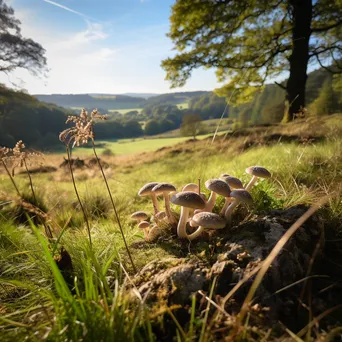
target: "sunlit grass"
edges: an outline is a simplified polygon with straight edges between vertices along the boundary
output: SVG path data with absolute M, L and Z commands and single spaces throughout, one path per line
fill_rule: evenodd
M 53 246 L 37 240 L 36 230 L 27 224 L 19 225 L 8 219 L 0 212 L 0 332 L 5 341 L 44 338 L 50 341 L 80 340 L 86 336 L 87 341 L 101 340 L 106 341 L 153 341 L 151 314 L 157 317 L 156 313 L 147 313 L 140 299 L 136 298 L 133 302 L 128 299 L 122 285 L 125 270 L 132 274 L 132 269 L 116 222 L 103 190 L 103 183 L 98 170 L 82 170 L 75 173 L 81 198 L 91 218 L 91 234 L 93 242 L 93 253 L 89 250 L 84 220 L 80 213 L 68 174 L 61 170 L 53 174 L 34 174 L 33 180 L 48 209 L 48 213 L 62 228 L 67 226 L 56 251 L 62 246 L 70 253 L 77 282 L 77 291 L 70 296 L 67 289 L 56 285 L 62 282 L 57 271 L 52 271 L 51 261 L 48 256 Z M 327 140 L 309 145 L 293 143 L 278 143 L 274 145 L 254 147 L 239 153 L 240 140 L 231 140 L 226 144 L 218 142 L 211 146 L 211 140 L 181 145 L 178 153 L 151 153 L 147 162 L 130 160 L 131 165 L 116 164 L 108 177 L 109 186 L 113 193 L 126 238 L 130 247 L 143 240 L 143 234 L 129 217 L 134 211 L 143 210 L 150 214 L 153 210 L 150 200 L 145 197 L 138 197 L 137 192 L 144 183 L 152 181 L 170 182 L 180 189 L 184 184 L 201 180 L 202 190 L 209 194 L 203 185 L 206 179 L 218 177 L 223 172 L 239 177 L 245 185 L 251 178 L 244 171 L 246 167 L 253 165 L 263 165 L 272 172 L 272 179 L 259 181 L 252 191 L 255 204 L 253 211 L 258 214 L 273 209 L 287 208 L 297 204 L 311 204 L 324 195 L 330 195 L 331 199 L 322 211 L 328 235 L 334 229 L 342 229 L 338 225 L 342 212 L 341 189 L 342 185 L 342 144 L 338 123 L 333 117 Z M 132 248 L 134 261 L 139 269 L 152 260 L 175 255 L 155 243 L 141 248 Z M 193 340 L 198 339 L 203 329 L 203 318 L 196 317 L 183 332 Z M 10 196 L 16 194 L 10 182 L 2 172 L 0 176 L 1 191 Z M 28 189 L 29 185 L 26 175 L 16 175 L 15 179 L 19 189 Z M 129 149 L 120 151 L 120 143 L 109 143 L 115 154 L 134 153 Z M 155 150 L 158 139 L 147 139 L 144 148 L 148 150 L 148 144 Z M 127 141 L 127 145 L 135 148 L 145 140 Z M 297 125 L 291 124 L 293 133 L 298 129 Z M 286 126 L 284 130 L 292 131 Z M 57 155 L 56 160 L 63 159 Z

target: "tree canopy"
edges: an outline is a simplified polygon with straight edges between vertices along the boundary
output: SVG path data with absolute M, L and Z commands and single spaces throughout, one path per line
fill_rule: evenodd
M 235 90 L 235 103 L 247 102 L 251 99 L 251 95 L 268 80 L 280 75 L 285 71 L 290 72 L 286 85 L 279 84 L 286 92 L 286 99 L 289 104 L 289 119 L 293 118 L 295 113 L 305 105 L 305 87 L 307 76 L 307 68 L 310 63 L 316 63 L 334 73 L 342 72 L 342 38 L 342 4 L 340 0 L 195 0 L 177 0 L 172 8 L 171 25 L 169 35 L 178 51 L 176 55 L 163 61 L 162 66 L 167 72 L 166 79 L 170 80 L 173 87 L 183 86 L 191 75 L 193 69 L 201 67 L 215 67 L 218 80 L 227 84 L 217 91 L 217 94 L 228 96 Z
M 21 22 L 15 18 L 13 8 L 9 6 L 2 0 L 0 0 L 0 71 L 8 73 L 11 72 L 17 68 L 24 68 L 35 74 L 39 73 L 46 65 L 45 49 L 38 43 L 29 38 L 22 37 L 20 26 Z

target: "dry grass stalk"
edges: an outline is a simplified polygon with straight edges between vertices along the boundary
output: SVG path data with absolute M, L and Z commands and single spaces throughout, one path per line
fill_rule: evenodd
M 79 116 L 69 116 L 66 123 L 74 122 L 74 126 L 62 131 L 59 136 L 59 139 L 66 144 L 69 162 L 69 166 L 75 191 L 82 210 L 87 224 L 90 243 L 91 245 L 91 240 L 89 223 L 83 206 L 77 191 L 71 164 L 71 151 L 69 147 L 71 143 L 73 147 L 87 144 L 91 139 L 93 151 L 100 169 L 102 176 L 104 180 L 119 227 L 126 249 L 135 273 L 137 271 L 127 244 L 121 223 L 121 221 L 116 208 L 107 180 L 100 161 L 97 154 L 95 144 L 95 137 L 93 127 L 95 123 L 96 119 L 102 120 L 106 120 L 106 116 L 100 114 L 95 108 L 89 116 L 88 112 L 83 108 Z

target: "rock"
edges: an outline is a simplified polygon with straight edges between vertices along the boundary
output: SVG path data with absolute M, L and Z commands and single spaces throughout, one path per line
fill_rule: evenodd
M 143 298 L 147 296 L 148 302 L 162 301 L 167 303 L 167 305 L 172 305 L 177 304 L 184 305 L 188 302 L 191 295 L 206 287 L 207 285 L 209 269 L 208 265 L 193 259 L 187 260 L 183 258 L 179 259 L 175 258 L 167 258 L 169 259 L 156 260 L 151 262 L 144 267 L 133 280 L 136 287 Z

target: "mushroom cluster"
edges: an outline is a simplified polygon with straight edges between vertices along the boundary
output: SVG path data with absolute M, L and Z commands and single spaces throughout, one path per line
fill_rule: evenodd
M 150 221 L 154 224 L 148 223 L 148 215 L 144 212 L 140 211 L 132 214 L 131 218 L 138 221 L 138 227 L 143 230 L 146 241 L 151 242 L 155 241 L 162 233 L 161 223 L 177 226 L 177 234 L 179 238 L 192 240 L 198 237 L 207 229 L 221 229 L 230 225 L 233 211 L 240 203 L 253 204 L 253 199 L 249 191 L 256 182 L 258 178 L 267 178 L 272 176 L 266 168 L 259 166 L 251 166 L 246 169 L 246 173 L 252 175 L 252 179 L 245 187 L 239 179 L 228 174 L 221 174 L 219 178 L 210 179 L 205 182 L 205 187 L 211 192 L 208 200 L 205 194 L 200 192 L 199 185 L 192 183 L 185 185 L 179 193 L 175 186 L 169 183 L 161 182 L 151 182 L 144 185 L 138 192 L 138 196 L 151 196 L 153 207 L 153 214 Z M 217 196 L 222 196 L 226 199 L 219 215 L 212 212 L 216 202 Z M 181 207 L 179 220 L 176 218 L 175 214 L 171 209 L 170 203 Z M 165 211 L 160 211 L 157 198 L 162 196 L 164 200 Z M 191 228 L 193 231 L 189 233 L 186 231 Z

